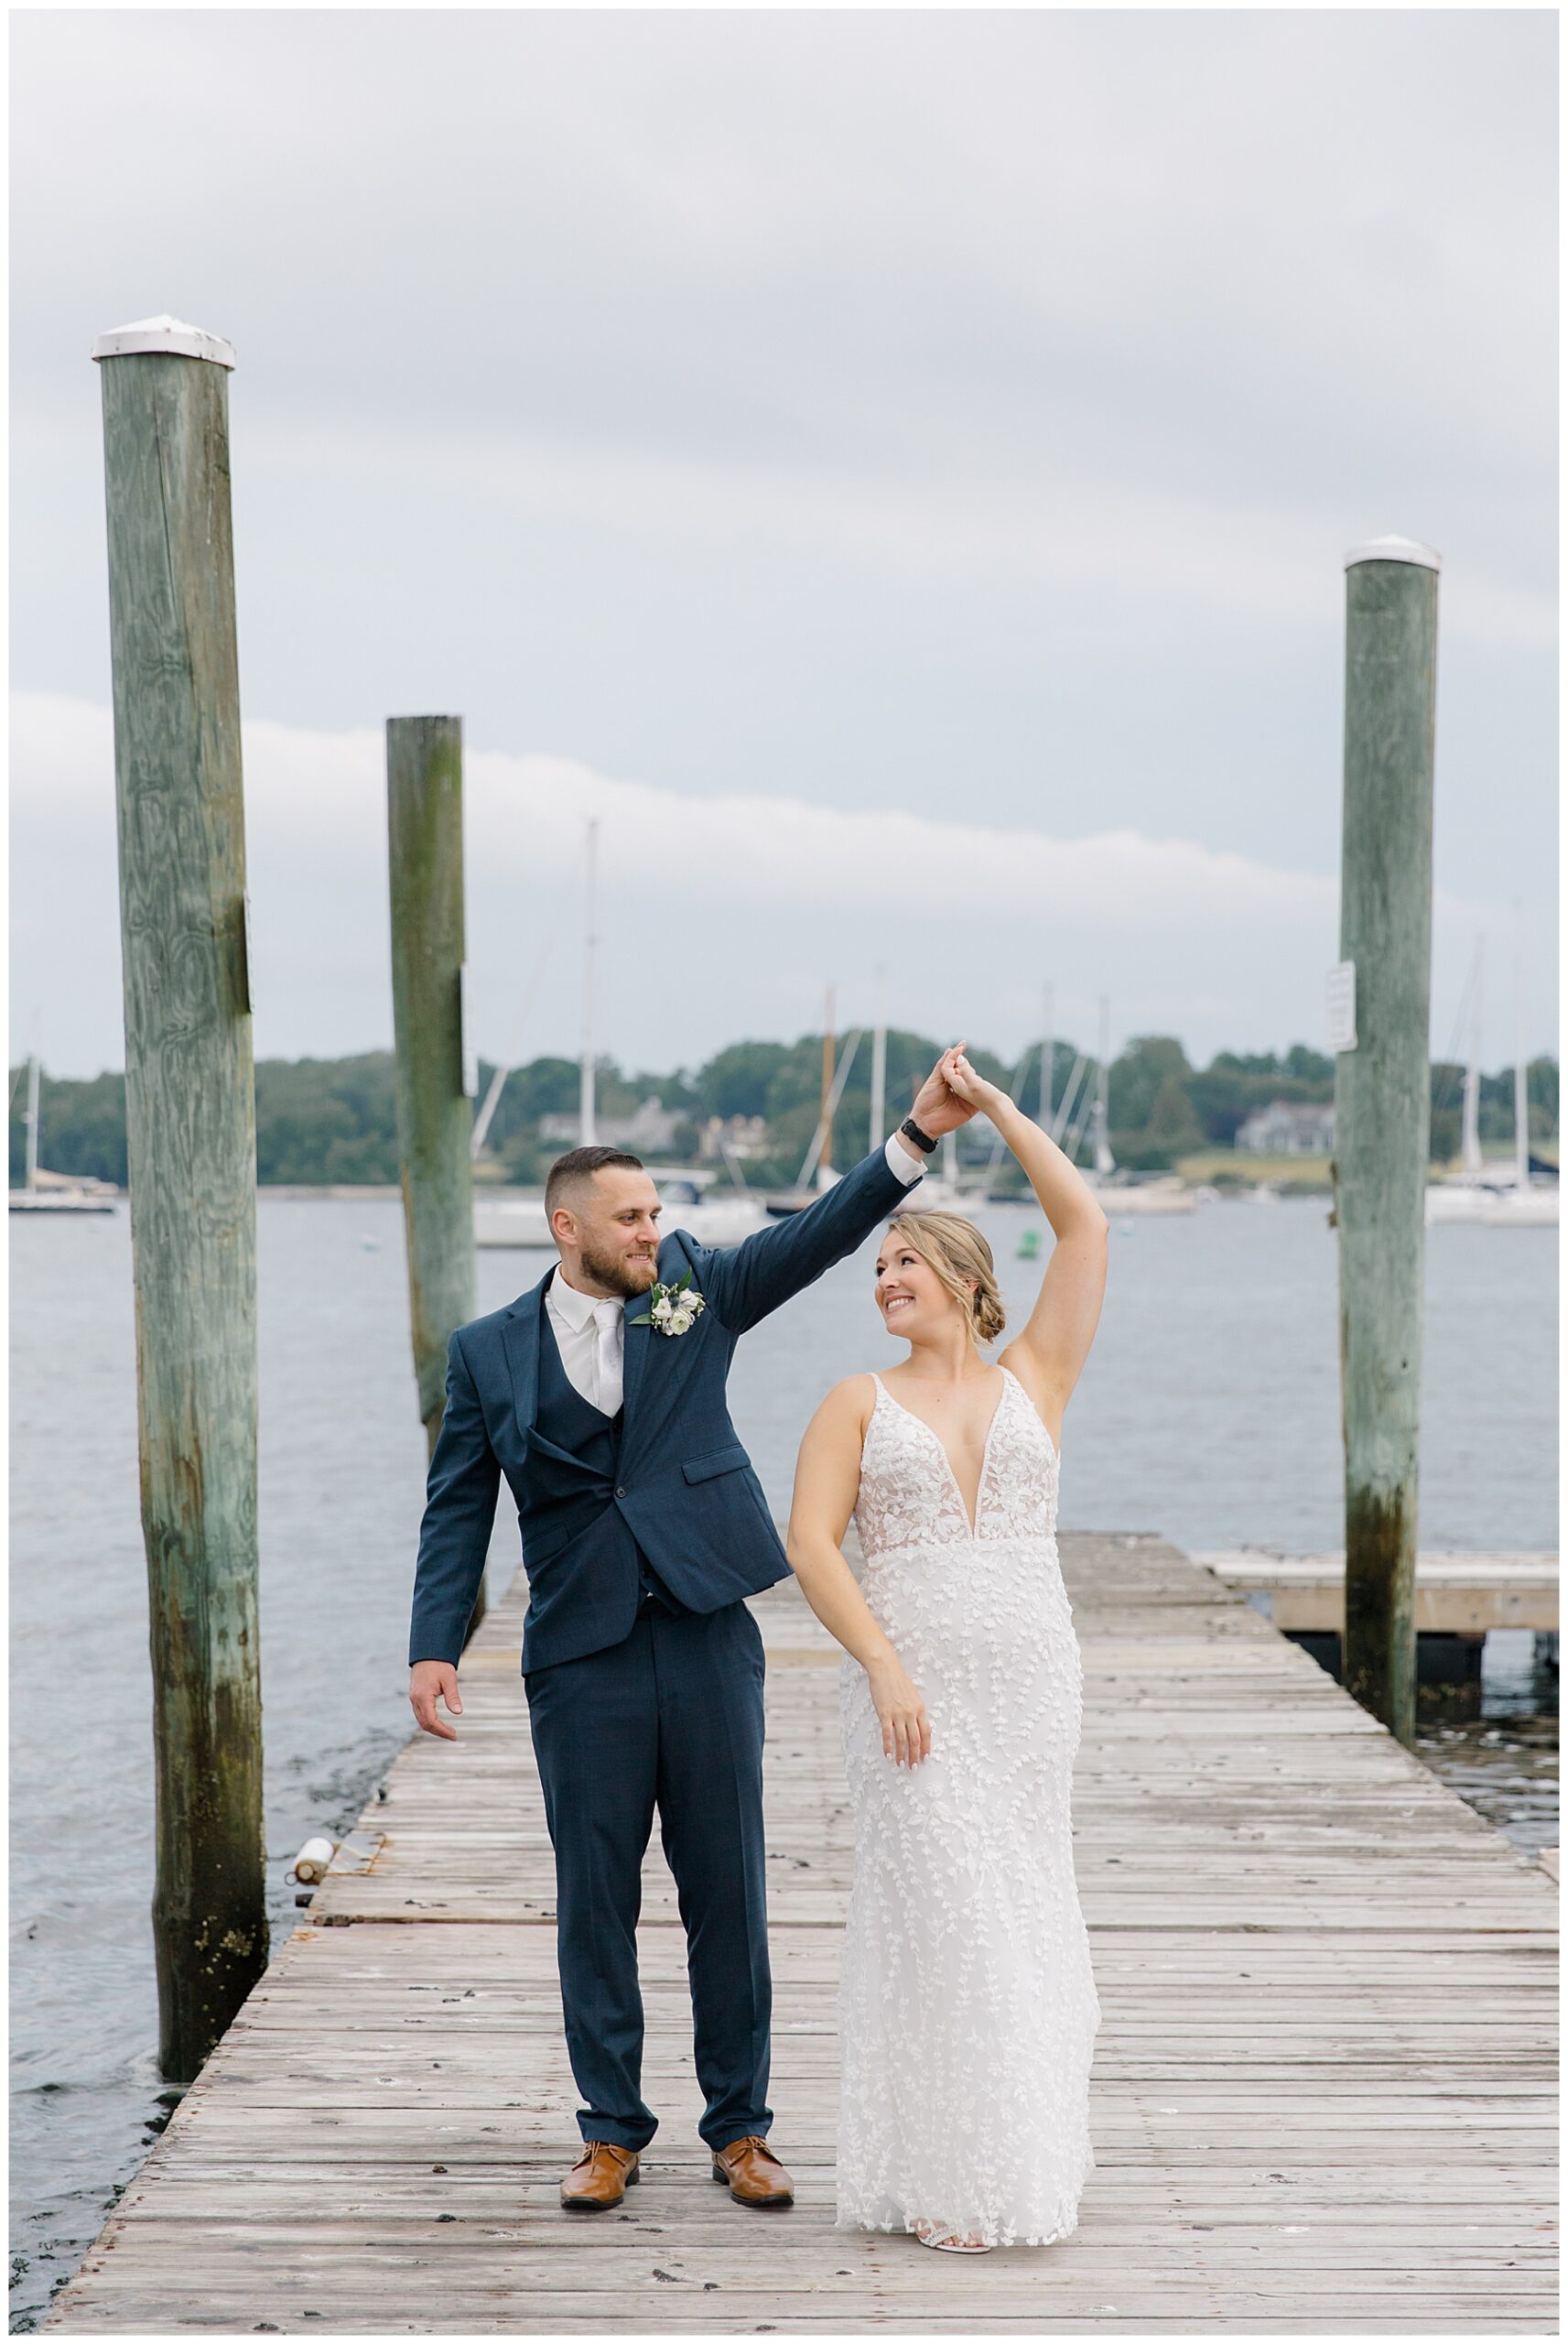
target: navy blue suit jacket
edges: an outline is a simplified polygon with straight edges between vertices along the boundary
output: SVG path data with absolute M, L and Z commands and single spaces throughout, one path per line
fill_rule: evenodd
M 850 1253 L 910 1196 L 878 1149 L 800 1214 L 768 1225 L 732 1249 L 713 1251 L 677 1229 L 659 1245 L 658 1278 L 671 1285 L 688 1270 L 707 1306 L 686 1334 L 670 1338 L 636 1320 L 639 1306 L 629 1306 L 624 1331 L 624 1414 L 615 1487 L 586 1474 L 579 1507 L 550 1510 L 547 1529 L 530 1543 L 529 1475 L 569 1473 L 573 1462 L 536 1433 L 540 1322 L 549 1276 L 508 1307 L 459 1329 L 449 1342 L 446 1409 L 429 1470 L 414 1594 L 409 1660 L 459 1661 L 483 1569 L 503 1473 L 517 1503 L 530 1597 L 523 1650 L 524 1670 L 558 1664 L 617 1644 L 631 1631 L 641 1597 L 635 1557 L 639 1546 L 673 1596 L 688 1610 L 709 1612 L 787 1577 L 790 1569 L 759 1481 L 728 1414 L 726 1380 L 738 1337 Z

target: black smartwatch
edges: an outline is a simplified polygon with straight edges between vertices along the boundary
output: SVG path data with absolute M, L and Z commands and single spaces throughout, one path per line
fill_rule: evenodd
M 935 1151 L 936 1141 L 922 1130 L 912 1117 L 906 1119 L 900 1127 L 901 1135 L 908 1138 L 924 1155 L 928 1156 Z

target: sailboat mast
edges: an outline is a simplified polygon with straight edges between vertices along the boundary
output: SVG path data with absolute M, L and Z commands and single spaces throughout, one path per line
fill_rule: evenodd
M 595 1042 L 593 1030 L 595 967 L 597 945 L 597 864 L 598 819 L 590 817 L 587 826 L 583 1017 L 582 1044 L 579 1074 L 579 1145 L 594 1145 L 597 1141 Z
M 36 1053 L 28 1057 L 27 1103 L 25 1118 L 26 1134 L 26 1163 L 25 1186 L 29 1192 L 37 1188 L 40 1088 L 40 1069 L 39 1060 Z
M 1043 988 L 1043 1033 L 1039 1086 L 1039 1123 L 1042 1129 L 1050 1133 L 1053 1105 L 1054 1038 L 1054 989 L 1048 984 Z
M 1515 1058 L 1514 1084 L 1515 1130 L 1515 1187 L 1522 1193 L 1529 1186 L 1528 1076 L 1524 1041 L 1524 1000 L 1522 920 L 1516 939 L 1515 970 Z
M 877 971 L 876 1004 L 876 1021 L 873 1031 L 871 1079 L 870 1131 L 870 1152 L 875 1152 L 885 1140 L 885 1077 L 886 1069 L 885 971 L 880 967 Z
M 1114 1170 L 1115 1167 L 1108 1142 L 1109 996 L 1102 995 L 1100 999 L 1100 1027 L 1098 1080 L 1095 1109 L 1094 1168 L 1097 1174 L 1105 1175 Z
M 815 1165 L 818 1188 L 826 1188 L 833 1183 L 823 1179 L 823 1171 L 832 1176 L 832 1065 L 837 1048 L 837 1035 L 832 1027 L 832 983 L 827 988 L 827 1004 L 823 1011 L 823 1091 L 816 1115 L 816 1126 L 823 1136 L 823 1146 Z
M 818 1182 L 820 1186 L 831 1185 L 830 1178 L 825 1182 L 822 1176 L 832 1172 L 832 1096 L 834 1085 L 836 1047 L 835 1021 L 835 989 L 830 982 L 827 990 L 822 1052 L 819 1127 L 822 1133 L 822 1144 L 818 1160 Z
M 1462 1170 L 1466 1180 L 1477 1180 L 1483 1167 L 1478 1134 L 1482 979 L 1484 939 L 1477 939 L 1472 974 L 1469 1043 L 1463 1093 L 1462 1131 Z

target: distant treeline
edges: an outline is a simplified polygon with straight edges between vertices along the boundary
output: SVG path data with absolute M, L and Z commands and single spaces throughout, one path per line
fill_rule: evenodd
M 1229 1147 L 1247 1115 L 1275 1100 L 1317 1103 L 1333 1099 L 1333 1060 L 1297 1044 L 1282 1055 L 1221 1052 L 1199 1070 L 1174 1038 L 1148 1036 L 1132 1040 L 1108 1070 L 1109 1143 L 1119 1162 L 1135 1169 L 1162 1169 L 1203 1147 Z M 381 1052 L 332 1060 L 259 1061 L 256 1070 L 258 1178 L 265 1184 L 349 1184 L 397 1180 L 392 1055 Z M 650 1096 L 681 1115 L 671 1154 L 695 1156 L 701 1126 L 709 1117 L 762 1116 L 768 1128 L 767 1156 L 747 1163 L 748 1177 L 762 1184 L 793 1180 L 813 1136 L 818 1111 L 822 1036 L 806 1035 L 792 1045 L 752 1040 L 730 1045 L 697 1070 L 628 1072 L 607 1058 L 600 1062 L 597 1097 L 601 1116 L 626 1116 Z M 40 1091 L 41 1162 L 50 1170 L 126 1182 L 124 1075 L 106 1072 L 91 1080 L 53 1080 L 45 1072 Z M 575 1059 L 542 1058 L 512 1071 L 487 1135 L 486 1169 L 522 1183 L 539 1179 L 563 1143 L 539 1141 L 541 1116 L 576 1112 L 579 1073 Z M 870 1037 L 859 1048 L 835 1119 L 832 1160 L 842 1168 L 865 1152 L 869 1136 Z M 934 1037 L 891 1030 L 887 1037 L 887 1105 L 890 1123 L 899 1121 L 941 1047 Z M 1459 1152 L 1461 1068 L 1442 1063 L 1433 1068 L 1433 1157 L 1444 1162 Z M 1528 1069 L 1531 1143 L 1554 1145 L 1558 1130 L 1558 1063 L 1543 1057 Z M 1479 1120 L 1483 1144 L 1512 1140 L 1513 1080 L 1509 1070 L 1482 1079 Z M 1078 1101 L 1087 1100 L 1096 1069 L 1070 1042 L 1055 1044 L 1052 1097 L 1059 1104 L 1079 1066 Z M 26 1069 L 11 1069 L 10 1181 L 23 1178 Z M 980 1046 L 969 1053 L 986 1077 L 1011 1089 L 1017 1070 Z M 1038 1112 L 1039 1045 L 1027 1060 L 1021 1103 Z M 989 1148 L 989 1135 L 962 1139 L 966 1156 Z M 481 1062 L 481 1098 L 492 1069 Z

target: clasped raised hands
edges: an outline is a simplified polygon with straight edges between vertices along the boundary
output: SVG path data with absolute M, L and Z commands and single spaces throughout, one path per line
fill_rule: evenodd
M 970 1114 L 981 1112 L 995 1120 L 997 1112 L 1011 1105 L 1006 1093 L 979 1075 L 964 1054 L 962 1045 L 945 1055 L 946 1079 L 956 1098 L 967 1104 Z
M 968 1123 L 979 1110 L 979 1101 L 972 1101 L 962 1096 L 950 1077 L 956 1073 L 966 1045 L 960 1042 L 944 1052 L 918 1093 L 911 1112 L 914 1122 L 930 1137 L 938 1138 Z

